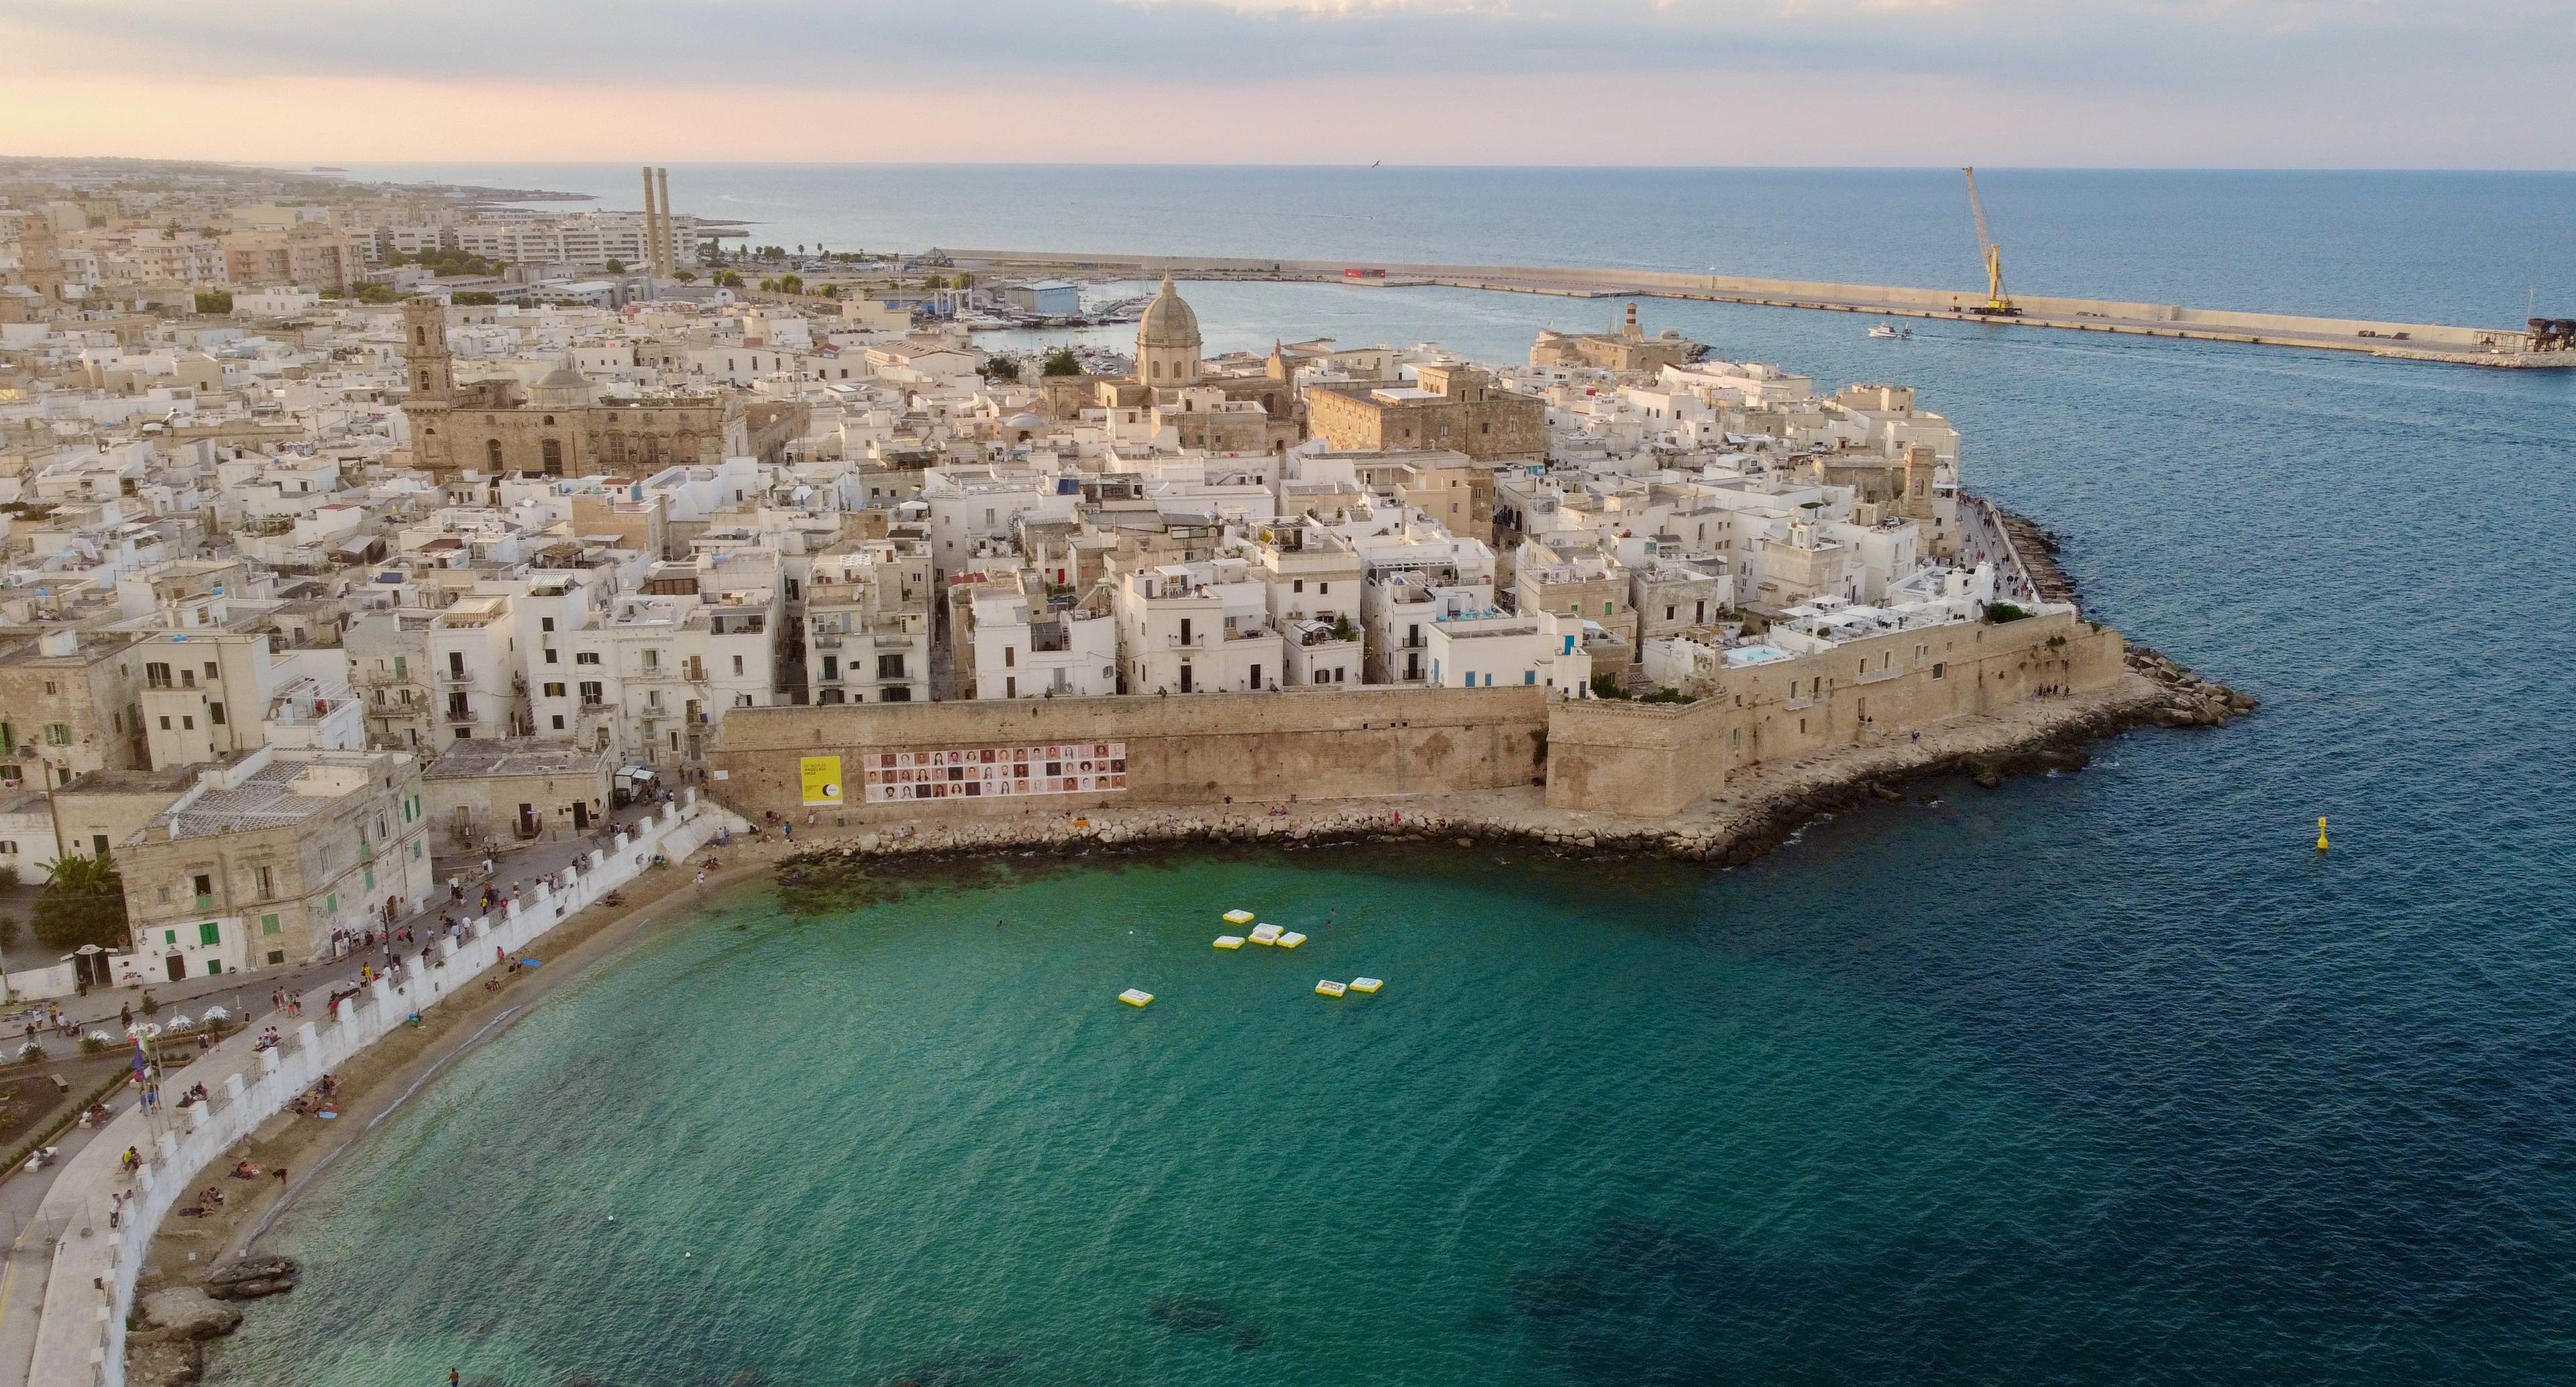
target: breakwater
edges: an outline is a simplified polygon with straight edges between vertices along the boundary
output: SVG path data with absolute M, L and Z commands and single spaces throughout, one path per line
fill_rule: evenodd
M 1359 287 L 1426 285 L 1567 297 L 1639 296 L 2036 328 L 2354 352 L 2388 359 L 2507 368 L 2576 368 L 2576 349 L 2547 349 L 2525 329 L 2248 312 L 2052 295 L 2014 295 L 2018 312 L 2007 317 L 1981 313 L 1982 290 L 1941 289 L 1590 267 L 1382 262 L 1241 257 L 1158 256 L 1127 253 L 970 249 L 945 252 L 953 259 L 985 271 L 1067 273 L 1128 277 L 1168 273 L 1181 278 L 1248 279 L 1343 283 Z

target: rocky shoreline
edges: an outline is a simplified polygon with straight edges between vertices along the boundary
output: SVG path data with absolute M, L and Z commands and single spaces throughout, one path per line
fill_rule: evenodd
M 2257 700 L 2197 675 L 2150 648 L 2131 647 L 2130 673 L 2115 690 L 2087 698 L 2043 700 L 2031 717 L 1985 729 L 1947 726 L 1927 740 L 1848 749 L 1807 763 L 1763 768 L 1705 807 L 1669 820 L 1552 811 L 1535 788 L 1406 800 L 1355 800 L 1279 805 L 1158 806 L 1076 816 L 1043 815 L 843 831 L 782 861 L 777 878 L 787 887 L 827 885 L 867 866 L 926 865 L 1004 853 L 1042 852 L 1062 856 L 1238 844 L 1319 845 L 1373 841 L 1513 845 L 1575 855 L 1644 856 L 1728 866 L 1750 863 L 1817 818 L 1869 800 L 1897 801 L 1917 782 L 1958 775 L 1991 790 L 2011 776 L 2080 770 L 2103 739 L 2140 727 L 2217 727 L 2255 708 Z

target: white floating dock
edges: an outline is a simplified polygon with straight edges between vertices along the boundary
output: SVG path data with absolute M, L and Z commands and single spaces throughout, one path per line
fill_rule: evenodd
M 1119 995 L 1119 1000 L 1131 1006 L 1141 1008 L 1146 1006 L 1154 1000 L 1153 994 L 1132 987 L 1122 991 Z
M 1277 946 L 1282 948 L 1294 949 L 1307 940 L 1307 936 L 1301 933 L 1292 931 L 1282 934 L 1277 941 Z
M 1224 950 L 1239 950 L 1245 942 L 1243 936 L 1229 934 L 1216 937 L 1212 944 L 1214 948 Z
M 1382 980 L 1371 977 L 1360 977 L 1350 981 L 1349 990 L 1365 994 L 1374 994 L 1383 986 Z
M 1233 909 L 1224 913 L 1221 918 L 1226 924 L 1241 926 L 1253 922 L 1256 918 L 1254 912 L 1242 909 Z
M 1276 945 L 1282 936 L 1282 928 L 1276 924 L 1263 923 L 1254 926 L 1248 935 L 1250 942 L 1267 946 Z
M 1320 995 L 1337 998 L 1343 996 L 1347 989 L 1346 984 L 1331 980 L 1319 980 L 1314 991 Z

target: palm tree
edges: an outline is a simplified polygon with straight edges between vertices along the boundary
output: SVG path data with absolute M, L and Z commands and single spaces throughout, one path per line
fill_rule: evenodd
M 37 897 L 31 926 L 38 941 L 51 949 L 73 949 L 88 943 L 115 950 L 130 947 L 131 937 L 120 874 L 106 853 L 90 857 L 72 852 L 44 865 L 49 878 Z

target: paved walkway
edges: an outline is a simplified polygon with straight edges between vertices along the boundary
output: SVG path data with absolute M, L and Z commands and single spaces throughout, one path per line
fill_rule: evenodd
M 102 1130 L 75 1125 L 60 1140 L 60 1159 L 44 1171 L 0 1171 L 0 1235 L 11 1239 L 0 1259 L 0 1387 L 15 1387 L 26 1382 L 56 1230 L 41 1226 L 36 1216 L 60 1173 Z M 331 961 L 242 973 L 123 987 L 57 1002 L 80 1033 L 99 1028 L 123 1036 L 120 1010 L 149 990 L 163 1003 L 162 1014 L 200 1015 L 204 1005 L 221 1004 L 236 1018 L 254 1022 L 271 1011 L 270 994 L 280 988 L 308 996 L 306 1019 L 319 1017 L 332 990 L 355 984 L 358 965 L 383 956 L 362 951 Z M 505 887 L 562 869 L 604 844 L 598 837 L 580 837 L 536 843 L 498 856 L 493 877 Z M 446 883 L 451 872 L 467 882 L 468 914 L 481 878 L 481 856 L 438 863 L 437 888 L 430 907 L 406 920 L 424 941 L 430 938 L 442 911 L 456 909 L 447 899 Z M 136 1101 L 130 1085 L 106 1099 L 112 1113 L 123 1113 Z M 613 815 L 616 828 L 627 828 L 651 808 L 639 804 Z
M 358 964 L 370 961 L 360 950 L 338 959 L 172 982 L 158 979 L 55 1001 L 81 1032 L 99 1028 L 123 1037 L 122 1008 L 135 1004 L 149 990 L 166 1011 L 196 1016 L 206 1004 L 222 1004 L 235 1019 L 270 1011 L 269 994 L 278 989 L 309 994 L 316 1012 L 333 985 L 353 982 Z M 429 907 L 405 920 L 425 941 L 443 911 L 471 915 L 474 894 L 482 882 L 482 855 L 434 858 L 436 889 Z M 506 888 L 564 868 L 604 844 L 603 838 L 588 836 L 544 841 L 501 853 L 492 877 Z M 461 909 L 449 902 L 445 886 L 451 875 L 462 878 L 467 890 L 468 903 Z M 637 805 L 617 811 L 612 818 L 617 829 L 629 828 L 650 806 Z

